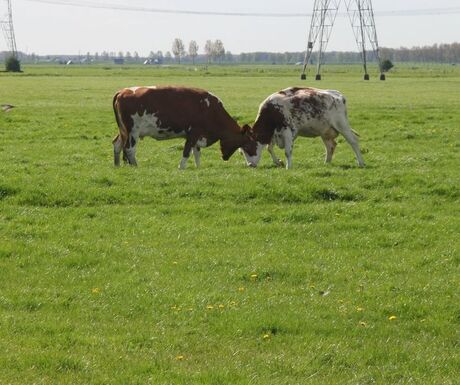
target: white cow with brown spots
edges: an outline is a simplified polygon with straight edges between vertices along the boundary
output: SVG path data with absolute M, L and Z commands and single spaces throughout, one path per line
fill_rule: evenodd
M 257 143 L 257 155 L 252 156 L 243 150 L 248 165 L 255 167 L 260 160 L 263 148 L 267 146 L 275 164 L 280 166 L 284 163 L 276 157 L 273 147 L 276 143 L 280 148 L 284 148 L 287 162 L 285 167 L 289 170 L 292 166 L 292 152 L 294 140 L 299 136 L 310 137 L 321 137 L 326 148 L 326 163 L 331 162 L 336 145 L 335 138 L 341 133 L 354 150 L 359 166 L 363 167 L 364 163 L 360 149 L 357 136 L 350 126 L 347 117 L 346 100 L 340 92 L 332 90 L 323 90 L 312 88 L 296 88 L 292 87 L 270 95 L 260 106 L 258 115 L 252 129 L 252 134 Z
M 163 140 L 182 137 L 186 139 L 183 152 L 183 157 L 178 168 L 184 169 L 192 150 L 194 155 L 196 166 L 200 166 L 200 149 L 219 141 L 223 160 L 228 160 L 237 149 L 241 148 L 252 156 L 256 156 L 256 144 L 247 131 L 242 129 L 226 111 L 220 99 L 205 90 L 182 87 L 133 87 L 123 89 L 116 93 L 113 100 L 114 111 L 119 130 L 119 134 L 113 139 L 115 167 L 120 164 L 120 155 L 123 150 L 123 159 L 132 165 L 137 165 L 135 154 L 139 139 L 149 136 L 158 140 Z

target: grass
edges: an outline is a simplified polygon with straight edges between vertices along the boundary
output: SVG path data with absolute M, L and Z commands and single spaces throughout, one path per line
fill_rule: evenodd
M 25 66 L 23 74 L 0 74 L 0 102 L 17 106 L 10 113 L 0 113 L 0 319 L 0 384 L 9 384 L 385 384 L 457 384 L 460 376 L 459 343 L 459 181 L 460 69 L 450 66 L 400 67 L 384 81 L 363 82 L 358 67 L 326 67 L 322 83 L 300 82 L 297 67 L 212 67 L 196 71 L 185 68 Z M 204 150 L 199 171 L 191 163 L 185 173 L 177 170 L 183 141 L 156 142 L 145 139 L 138 150 L 139 168 L 113 168 L 111 141 L 116 131 L 111 105 L 112 94 L 121 87 L 142 84 L 183 84 L 206 88 L 221 97 L 228 110 L 241 123 L 252 123 L 259 103 L 269 94 L 287 86 L 307 84 L 340 90 L 347 96 L 351 125 L 360 133 L 367 169 L 357 169 L 351 148 L 341 139 L 332 165 L 323 165 L 324 150 L 320 140 L 300 138 L 295 145 L 292 171 L 274 168 L 267 153 L 257 169 L 246 169 L 238 153 L 228 162 L 220 161 L 218 145 Z

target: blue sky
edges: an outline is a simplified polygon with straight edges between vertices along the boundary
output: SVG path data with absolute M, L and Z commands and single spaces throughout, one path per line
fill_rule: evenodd
M 182 38 L 186 44 L 193 39 L 199 43 L 201 52 L 207 39 L 222 39 L 226 49 L 234 53 L 257 51 L 283 52 L 288 51 L 303 51 L 306 46 L 309 18 L 276 18 L 182 15 L 86 8 L 37 2 L 37 0 L 13 0 L 13 13 L 18 49 L 24 52 L 42 54 L 63 54 L 110 51 L 136 51 L 145 55 L 152 51 L 169 51 L 174 37 Z M 379 12 L 416 9 L 460 8 L 460 0 L 373 0 L 380 46 L 393 47 L 423 45 L 460 41 L 460 13 L 455 14 L 415 16 L 378 16 Z M 233 0 L 229 3 L 207 0 L 100 0 L 77 0 L 82 3 L 115 4 L 164 9 L 234 12 L 298 13 L 307 14 L 312 11 L 313 0 L 285 0 L 281 1 L 261 0 Z M 336 22 L 328 50 L 356 50 L 355 40 L 347 18 L 339 17 Z M 6 48 L 5 42 L 0 38 L 0 51 Z

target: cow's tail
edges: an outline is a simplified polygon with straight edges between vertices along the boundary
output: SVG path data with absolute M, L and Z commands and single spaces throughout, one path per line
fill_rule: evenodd
M 346 99 L 342 94 L 342 102 L 344 107 L 345 117 L 347 124 L 349 127 L 351 131 L 355 136 L 360 137 L 360 134 L 352 128 L 351 127 L 349 124 L 348 115 L 348 111 L 346 105 Z
M 114 143 L 120 138 L 124 149 L 128 139 L 128 132 L 125 125 L 124 124 L 121 115 L 121 111 L 120 111 L 118 98 L 121 92 L 117 92 L 114 96 L 113 101 L 113 108 L 116 121 L 117 125 L 119 129 L 119 133 L 115 136 L 112 142 Z
M 119 133 L 113 138 L 112 142 L 114 150 L 114 165 L 119 167 L 120 163 L 120 155 L 123 151 L 123 159 L 126 163 L 127 159 L 126 152 L 126 146 L 128 142 L 128 132 L 126 127 L 123 121 L 121 114 L 119 102 L 119 98 L 120 92 L 117 92 L 113 99 L 113 108 L 116 121 L 119 129 Z

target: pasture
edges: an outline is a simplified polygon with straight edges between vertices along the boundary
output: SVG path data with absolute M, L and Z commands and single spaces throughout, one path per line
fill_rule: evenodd
M 11 103 L 17 107 L 0 117 L 0 384 L 188 384 L 276 385 L 389 384 L 457 384 L 460 377 L 460 297 L 459 292 L 460 68 L 450 66 L 400 67 L 382 83 L 373 72 L 371 82 L 363 82 L 359 67 L 325 67 L 322 82 L 299 81 L 299 67 L 234 67 L 186 68 L 25 66 L 23 75 L 0 73 L 0 104 Z M 340 137 L 332 165 L 323 164 L 324 148 L 320 139 L 299 138 L 294 145 L 293 170 L 276 169 L 265 151 L 258 169 L 247 169 L 239 153 L 223 163 L 217 145 L 202 151 L 202 167 L 196 170 L 191 158 L 186 171 L 177 171 L 183 140 L 157 142 L 147 138 L 138 145 L 138 168 L 114 167 L 111 140 L 117 132 L 111 105 L 114 92 L 128 85 L 176 84 L 202 87 L 217 95 L 240 124 L 253 123 L 259 103 L 271 93 L 296 84 L 338 89 L 347 97 L 350 124 L 358 132 L 367 168 L 358 169 L 351 147 Z

